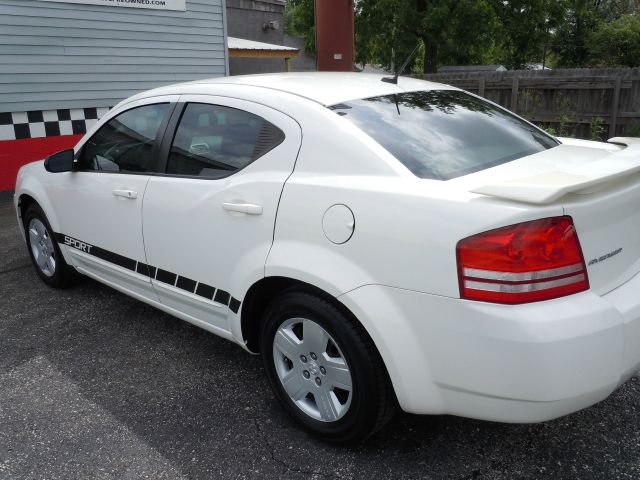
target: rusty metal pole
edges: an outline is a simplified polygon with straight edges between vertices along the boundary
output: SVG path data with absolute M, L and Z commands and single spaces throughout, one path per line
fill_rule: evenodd
M 316 0 L 316 35 L 317 67 L 318 71 L 353 71 L 355 58 L 354 45 L 355 32 L 354 28 L 355 6 L 353 0 Z

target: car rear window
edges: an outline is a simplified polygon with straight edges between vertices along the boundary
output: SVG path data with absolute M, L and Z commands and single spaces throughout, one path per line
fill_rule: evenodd
M 351 121 L 393 155 L 418 177 L 428 179 L 447 180 L 498 165 L 557 146 L 558 142 L 552 137 L 514 115 L 483 100 L 461 91 L 436 90 L 411 92 L 382 96 L 346 102 L 329 107 L 338 114 Z

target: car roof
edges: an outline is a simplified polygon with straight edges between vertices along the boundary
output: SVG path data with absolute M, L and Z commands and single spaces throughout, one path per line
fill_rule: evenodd
M 221 85 L 231 85 L 259 87 L 292 94 L 311 100 L 326 106 L 334 105 L 346 101 L 412 91 L 427 90 L 458 89 L 450 86 L 409 77 L 399 77 L 397 85 L 381 81 L 386 75 L 349 72 L 298 72 L 294 73 L 283 73 L 233 76 L 204 79 L 154 90 L 147 92 L 150 94 L 159 90 L 166 94 L 182 94 L 186 85 L 203 87 Z M 213 88 L 211 93 L 216 94 Z M 141 98 L 144 94 L 135 97 Z

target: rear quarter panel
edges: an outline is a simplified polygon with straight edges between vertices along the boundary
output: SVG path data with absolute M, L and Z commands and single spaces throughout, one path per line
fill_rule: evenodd
M 491 229 L 523 221 L 564 214 L 559 204 L 535 206 L 473 194 L 453 182 L 419 179 L 374 141 L 346 120 L 323 106 L 321 111 L 314 111 L 299 117 L 303 133 L 303 141 L 294 172 L 285 185 L 278 210 L 273 246 L 267 261 L 266 276 L 281 275 L 299 279 L 317 286 L 336 296 L 363 285 L 378 284 L 452 297 L 459 297 L 456 260 L 456 244 L 461 238 Z M 355 215 L 355 229 L 350 241 L 337 245 L 328 240 L 323 231 L 323 217 L 328 208 L 336 204 L 346 204 Z

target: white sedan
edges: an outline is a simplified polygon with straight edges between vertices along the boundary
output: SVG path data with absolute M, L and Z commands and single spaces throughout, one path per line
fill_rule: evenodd
M 342 443 L 363 439 L 383 426 L 397 408 L 416 414 L 450 414 L 506 422 L 538 422 L 567 414 L 601 401 L 640 367 L 640 139 L 618 138 L 602 143 L 556 138 L 493 103 L 453 87 L 402 77 L 397 84 L 371 74 L 313 73 L 220 78 L 159 88 L 127 99 L 111 110 L 74 148 L 21 168 L 14 197 L 17 216 L 38 274 L 47 285 L 63 288 L 81 273 L 262 355 L 267 376 L 281 404 L 301 425 L 324 439 Z

